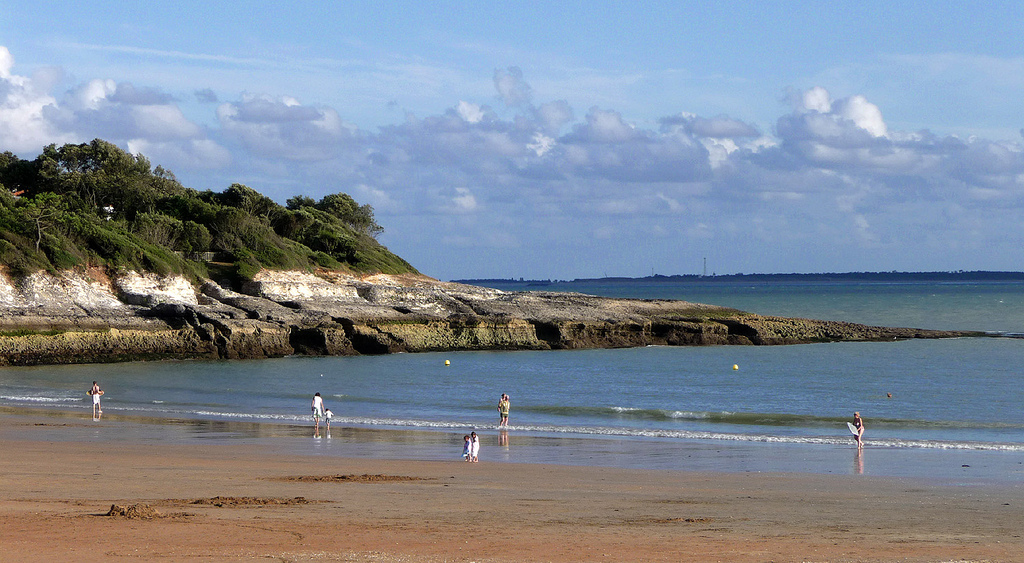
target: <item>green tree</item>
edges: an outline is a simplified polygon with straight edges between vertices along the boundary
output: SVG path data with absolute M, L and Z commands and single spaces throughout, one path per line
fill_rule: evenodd
M 254 217 L 267 217 L 280 206 L 271 199 L 263 195 L 249 187 L 241 184 L 234 183 L 217 198 L 224 205 L 237 208 Z
M 408 272 L 416 270 L 373 240 L 382 230 L 373 217 L 373 209 L 342 193 L 329 195 L 318 201 L 301 195 L 288 198 L 286 208 L 244 184 L 233 184 L 221 193 L 184 188 L 170 171 L 158 166 L 153 170 L 147 157 L 132 154 L 98 138 L 87 144 L 48 145 L 34 160 L 23 160 L 9 151 L 0 153 L 0 261 L 9 272 L 28 273 L 41 269 L 62 269 L 85 264 L 144 271 L 188 271 L 200 276 L 205 267 L 184 260 L 172 251 L 198 252 L 220 250 L 233 254 L 245 273 L 264 268 L 348 268 L 358 271 Z
M 180 240 L 181 249 L 185 252 L 205 252 L 209 250 L 212 242 L 212 236 L 208 229 L 203 225 L 192 221 L 187 220 L 182 223 L 181 239 Z
M 66 204 L 61 196 L 53 193 L 42 193 L 33 198 L 24 199 L 21 209 L 25 217 L 30 224 L 35 233 L 35 251 L 39 251 L 44 234 L 53 229 L 64 217 L 66 210 Z
M 307 207 L 316 207 L 316 201 L 310 197 L 302 195 L 298 195 L 287 199 L 286 204 L 287 209 L 295 211 Z
M 372 207 L 367 204 L 360 206 L 350 195 L 343 193 L 337 193 L 325 196 L 316 204 L 316 208 L 337 218 L 358 233 L 375 238 L 384 230 L 375 221 Z
M 138 213 L 131 225 L 132 232 L 144 240 L 158 246 L 165 246 L 173 249 L 177 247 L 178 241 L 182 234 L 183 226 L 182 221 L 159 213 Z

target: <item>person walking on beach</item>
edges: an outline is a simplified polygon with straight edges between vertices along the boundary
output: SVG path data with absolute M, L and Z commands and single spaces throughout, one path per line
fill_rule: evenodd
M 478 456 L 480 445 L 479 437 L 475 432 L 471 432 L 470 438 L 471 440 L 471 462 L 478 462 Z
M 507 426 L 510 407 L 510 400 L 508 394 L 502 394 L 501 398 L 498 404 L 498 410 L 500 418 L 499 421 L 499 426 Z
M 325 411 L 323 400 L 320 393 L 316 392 L 314 395 L 312 402 L 312 416 L 315 422 L 315 426 L 314 437 L 317 437 L 319 433 L 319 429 L 320 419 L 324 417 Z
M 470 435 L 464 435 L 464 446 L 462 455 L 466 462 L 472 462 L 472 441 Z
M 859 450 L 863 447 L 862 437 L 865 430 L 864 423 L 859 412 L 854 412 L 854 417 L 852 423 L 857 432 L 854 436 Z
M 104 394 L 97 382 L 98 381 L 93 381 L 92 387 L 87 393 L 92 396 L 93 408 L 93 418 L 99 418 L 102 413 L 100 397 Z

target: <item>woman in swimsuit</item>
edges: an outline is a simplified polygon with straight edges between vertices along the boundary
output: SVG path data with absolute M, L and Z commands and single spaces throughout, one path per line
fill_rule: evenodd
M 855 412 L 854 415 L 853 422 L 852 423 L 857 430 L 857 434 L 855 434 L 855 439 L 857 443 L 859 449 L 863 447 L 862 437 L 865 429 L 864 424 L 859 412 Z

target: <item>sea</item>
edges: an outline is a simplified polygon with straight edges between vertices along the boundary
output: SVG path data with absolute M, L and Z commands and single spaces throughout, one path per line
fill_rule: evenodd
M 1024 485 L 1024 282 L 770 282 L 628 281 L 554 282 L 535 289 L 643 299 L 675 299 L 726 306 L 759 314 L 846 321 L 885 326 L 986 331 L 985 337 L 883 342 L 852 342 L 775 346 L 652 347 L 599 350 L 448 352 L 349 357 L 295 357 L 237 361 L 172 361 L 0 368 L 0 438 L 41 440 L 122 440 L 131 442 L 256 444 L 284 454 L 386 458 L 459 461 L 464 434 L 476 432 L 482 437 L 481 462 L 587 465 L 674 471 L 825 473 L 928 479 L 967 486 L 988 483 Z M 330 429 L 314 430 L 309 404 L 318 391 L 334 414 Z M 865 421 L 864 447 L 858 450 L 846 424 L 858 410 Z M 93 418 L 88 390 L 95 379 L 104 390 L 102 416 Z M 510 394 L 512 407 L 508 427 L 498 427 L 497 403 L 502 393 Z M 506 290 L 528 289 L 511 282 L 489 285 Z M 49 423 L 17 424 L 40 419 Z

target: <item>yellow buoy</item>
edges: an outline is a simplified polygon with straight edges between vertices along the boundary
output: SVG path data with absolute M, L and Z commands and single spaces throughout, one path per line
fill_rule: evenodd
M 445 360 L 445 365 L 448 366 L 450 365 L 450 361 L 449 360 Z
M 733 370 L 738 370 L 739 368 L 737 364 L 734 364 L 732 367 Z

